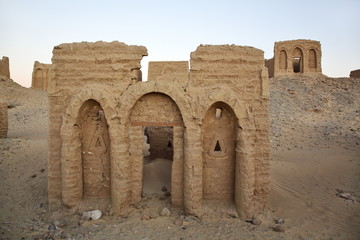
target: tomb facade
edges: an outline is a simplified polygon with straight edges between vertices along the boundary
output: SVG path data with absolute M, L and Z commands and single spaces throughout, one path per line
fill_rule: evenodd
M 266 65 L 269 70 L 269 77 L 275 77 L 284 75 L 305 74 L 322 74 L 321 61 L 321 45 L 319 41 L 309 40 L 291 40 L 285 41 L 275 42 L 274 49 L 274 58 L 266 61 Z
M 118 42 L 83 42 L 58 45 L 54 47 L 48 87 L 49 110 L 48 196 L 50 204 L 60 203 L 74 209 L 90 207 L 100 202 L 108 203 L 115 215 L 126 215 L 133 204 L 140 203 L 144 185 L 144 160 L 148 153 L 155 158 L 171 158 L 169 183 L 172 205 L 183 208 L 188 214 L 202 215 L 202 207 L 206 201 L 233 202 L 241 218 L 248 218 L 263 210 L 268 198 L 270 186 L 269 135 L 268 103 L 269 99 L 268 71 L 264 64 L 264 52 L 256 48 L 231 45 L 200 45 L 190 56 L 190 61 L 149 62 L 148 81 L 142 81 L 140 61 L 148 55 L 146 47 L 128 45 Z

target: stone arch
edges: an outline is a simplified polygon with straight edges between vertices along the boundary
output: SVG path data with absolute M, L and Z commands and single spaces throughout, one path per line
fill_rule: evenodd
M 287 69 L 287 54 L 285 50 L 281 50 L 279 56 L 279 69 L 287 70 L 285 69 Z
M 202 143 L 203 147 L 203 195 L 203 199 L 208 199 L 227 200 L 234 201 L 235 182 L 235 150 L 236 130 L 237 120 L 235 114 L 229 105 L 223 102 L 216 102 L 208 109 L 203 120 L 203 139 Z M 223 169 L 220 172 L 219 169 Z
M 184 128 L 182 116 L 180 111 L 177 105 L 171 97 L 163 93 L 157 92 L 150 92 L 139 98 L 131 109 L 130 116 L 129 130 L 128 132 L 130 141 L 129 152 L 129 157 L 131 172 L 130 180 L 131 178 L 131 202 L 134 203 L 140 201 L 143 187 L 145 183 L 143 180 L 143 165 L 143 155 L 142 150 L 144 135 L 144 127 L 162 127 L 171 128 L 172 136 L 172 148 L 173 153 L 171 165 L 171 178 L 170 182 L 171 194 L 171 202 L 175 205 L 182 206 L 183 178 L 183 173 L 184 155 L 183 157 L 184 147 L 183 142 Z
M 131 85 L 122 95 L 120 99 L 121 104 L 119 111 L 119 115 L 122 116 L 121 121 L 125 124 L 129 124 L 130 110 L 142 96 L 151 93 L 160 93 L 164 94 L 168 96 L 175 102 L 179 109 L 181 113 L 183 121 L 185 127 L 194 127 L 193 120 L 194 112 L 189 102 L 184 95 L 182 88 L 178 88 L 168 84 L 165 80 L 164 82 L 149 81 L 147 82 L 143 82 Z
M 249 118 L 251 114 L 251 112 L 247 106 L 245 102 L 244 102 L 236 96 L 237 96 L 233 91 L 229 90 L 225 91 L 221 89 L 217 89 L 216 91 L 208 90 L 208 95 L 204 95 L 200 97 L 200 101 L 203 106 L 203 108 L 199 110 L 200 116 L 198 117 L 202 120 L 206 113 L 206 112 L 211 106 L 212 105 L 217 102 L 222 102 L 228 105 L 234 112 L 237 119 L 238 120 L 237 125 L 240 128 L 246 127 L 243 125 L 251 125 L 252 123 L 248 121 Z
M 292 60 L 293 72 L 296 73 L 302 73 L 303 71 L 303 60 L 304 62 L 303 56 L 303 52 L 300 47 L 295 47 L 292 54 Z
M 316 69 L 317 67 L 317 55 L 315 49 L 310 49 L 309 52 L 309 68 L 311 68 Z
M 84 198 L 84 188 L 82 152 L 83 152 L 81 137 L 82 133 L 81 120 L 82 113 L 86 108 L 84 104 L 91 102 L 90 106 L 95 106 L 100 107 L 103 112 L 103 116 L 106 120 L 106 124 L 108 128 L 108 136 L 104 136 L 110 141 L 109 151 L 116 148 L 112 140 L 114 135 L 112 128 L 113 122 L 112 118 L 114 114 L 112 108 L 114 105 L 104 96 L 108 96 L 107 91 L 85 90 L 68 99 L 68 107 L 66 108 L 61 127 L 60 132 L 62 143 L 61 156 L 62 154 L 61 163 L 62 193 L 62 200 L 64 205 L 71 207 L 79 206 Z M 112 169 L 112 152 L 109 153 L 110 163 L 109 168 Z M 100 140 L 100 144 L 104 143 L 104 139 Z M 109 190 L 112 194 L 113 189 Z M 87 89 L 95 89 L 90 87 Z M 94 142 L 95 146 L 98 142 Z M 112 184 L 110 188 L 114 188 Z

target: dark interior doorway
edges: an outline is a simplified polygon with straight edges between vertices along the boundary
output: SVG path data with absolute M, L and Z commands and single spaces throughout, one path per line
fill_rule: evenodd
M 298 73 L 301 72 L 301 59 L 300 57 L 297 57 L 293 58 L 293 69 L 294 73 Z
M 144 157 L 143 180 L 143 193 L 149 194 L 156 193 L 170 193 L 171 189 L 171 176 L 173 157 L 173 127 L 156 127 L 148 126 L 144 128 L 144 134 L 143 153 Z

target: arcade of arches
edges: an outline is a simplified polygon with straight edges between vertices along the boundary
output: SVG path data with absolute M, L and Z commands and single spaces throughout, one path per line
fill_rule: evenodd
M 49 100 L 49 138 L 48 193 L 50 204 L 60 203 L 73 209 L 110 206 L 115 215 L 126 215 L 135 203 L 140 202 L 142 193 L 160 190 L 164 185 L 170 193 L 172 205 L 183 209 L 190 214 L 201 215 L 204 202 L 208 200 L 231 201 L 242 219 L 248 218 L 265 208 L 270 188 L 268 97 L 268 78 L 262 51 L 254 48 L 231 45 L 201 45 L 190 55 L 191 68 L 187 61 L 171 62 L 153 62 L 149 64 L 150 77 L 147 82 L 141 81 L 141 59 L 148 54 L 145 47 L 128 45 L 118 42 L 107 43 L 103 42 L 89 43 L 60 44 L 54 48 L 51 68 L 52 74 L 48 84 Z M 164 171 L 160 171 L 156 164 L 162 164 Z M 156 186 L 154 178 L 161 183 Z

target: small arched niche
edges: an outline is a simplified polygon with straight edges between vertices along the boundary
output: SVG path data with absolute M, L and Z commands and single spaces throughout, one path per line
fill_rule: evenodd
M 34 88 L 39 89 L 43 89 L 43 84 L 44 86 L 43 81 L 44 81 L 43 78 L 43 70 L 39 68 L 37 69 L 36 69 L 35 73 L 35 77 Z
M 203 123 L 203 188 L 202 195 L 204 200 L 217 200 L 234 201 L 235 181 L 235 168 L 236 156 L 235 152 L 236 134 L 236 127 L 237 119 L 231 107 L 225 103 L 221 102 L 216 102 L 207 111 Z
M 280 52 L 279 63 L 279 68 L 284 70 L 287 69 L 287 54 L 285 50 L 281 50 Z
M 79 110 L 78 121 L 80 128 L 81 154 L 83 179 L 83 199 L 110 199 L 111 195 L 111 183 L 110 154 L 110 139 L 107 120 L 105 116 L 104 111 L 99 102 L 91 99 L 84 102 Z
M 317 66 L 317 62 L 316 51 L 314 49 L 310 49 L 309 52 L 309 68 L 311 68 L 315 69 Z

